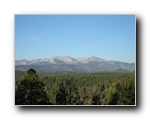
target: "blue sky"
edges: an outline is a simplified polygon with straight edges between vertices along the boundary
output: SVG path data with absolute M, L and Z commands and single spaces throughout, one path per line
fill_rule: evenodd
M 135 15 L 16 15 L 15 18 L 15 60 L 24 59 L 29 59 L 27 60 L 42 58 L 47 58 L 55 56 L 70 56 L 75 58 L 80 57 L 85 57 L 96 56 L 104 59 L 111 60 L 115 60 L 127 62 L 132 63 L 130 62 L 135 62 Z

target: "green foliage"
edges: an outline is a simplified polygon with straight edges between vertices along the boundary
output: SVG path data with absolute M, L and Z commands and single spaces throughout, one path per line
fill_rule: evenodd
M 25 78 L 20 81 L 21 82 L 16 83 L 15 92 L 15 104 L 18 105 L 43 105 L 50 104 L 49 101 L 49 100 L 45 91 L 44 90 L 45 85 L 42 82 L 38 81 L 38 79 L 36 73 L 33 69 L 31 69 L 28 71 L 23 76 L 23 78 Z
M 22 76 L 22 80 L 37 80 L 38 79 L 38 75 L 37 75 L 35 70 L 34 69 L 30 69 Z
M 78 90 L 78 89 L 79 88 L 75 87 L 75 83 L 73 87 L 72 86 L 71 99 L 71 105 L 79 105 L 80 103 L 80 96 Z
M 67 103 L 66 98 L 68 95 L 68 94 L 64 86 L 63 87 L 63 83 L 61 83 L 59 89 L 59 90 L 56 96 L 56 104 L 59 105 L 66 105 Z
M 48 98 L 46 92 L 44 90 L 44 85 L 43 83 L 36 80 L 34 81 L 28 80 L 24 80 L 22 81 L 18 84 L 17 85 L 15 95 L 16 95 L 15 98 L 15 104 L 18 105 L 44 105 L 49 104 Z
M 36 90 L 35 95 L 35 96 L 32 101 L 36 104 L 42 104 L 41 103 L 45 104 L 66 105 L 134 105 L 135 103 L 135 70 L 131 73 L 122 73 L 112 72 L 90 73 L 39 73 L 38 74 L 33 69 L 29 69 L 26 73 L 22 75 L 23 74 L 17 74 L 16 85 L 16 96 L 18 96 L 16 100 L 18 101 L 22 101 L 22 105 L 26 103 L 30 104 L 30 100 L 32 95 L 28 94 Z M 41 102 L 42 103 L 38 102 L 41 100 L 42 101 L 46 101 L 45 103 Z M 17 79 L 19 78 L 23 78 L 21 80 Z M 38 84 L 42 85 L 38 87 Z M 37 98 L 36 95 L 40 95 Z M 36 99 L 40 97 L 40 100 Z

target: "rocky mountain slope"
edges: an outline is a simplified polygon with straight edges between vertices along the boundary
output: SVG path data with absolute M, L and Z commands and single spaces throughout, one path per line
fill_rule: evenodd
M 109 71 L 126 72 L 131 71 L 135 69 L 135 64 L 133 63 L 127 63 L 118 61 L 106 60 L 93 56 L 92 57 L 80 58 L 73 58 L 69 56 L 65 56 L 63 57 L 59 56 L 55 56 L 55 57 L 41 59 L 29 60 L 24 59 L 20 60 L 16 60 L 15 63 L 15 69 L 18 70 L 25 71 L 31 68 L 32 68 L 39 72 L 98 72 Z

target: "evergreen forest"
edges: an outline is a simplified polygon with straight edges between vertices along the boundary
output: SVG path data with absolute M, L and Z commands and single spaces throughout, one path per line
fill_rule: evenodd
M 135 71 L 129 72 L 108 72 L 86 73 L 70 73 L 66 72 L 54 73 L 39 73 L 34 70 L 34 69 L 30 69 L 25 72 L 15 70 L 15 105 L 70 105 L 123 105 L 135 105 Z

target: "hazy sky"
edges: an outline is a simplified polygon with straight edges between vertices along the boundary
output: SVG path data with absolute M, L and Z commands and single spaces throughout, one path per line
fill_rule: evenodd
M 104 59 L 111 60 L 115 60 L 127 62 L 135 62 L 135 15 L 16 15 L 15 18 L 15 59 L 29 59 L 46 58 L 56 56 L 70 56 L 75 58 L 78 57 L 85 57 L 96 56 Z

